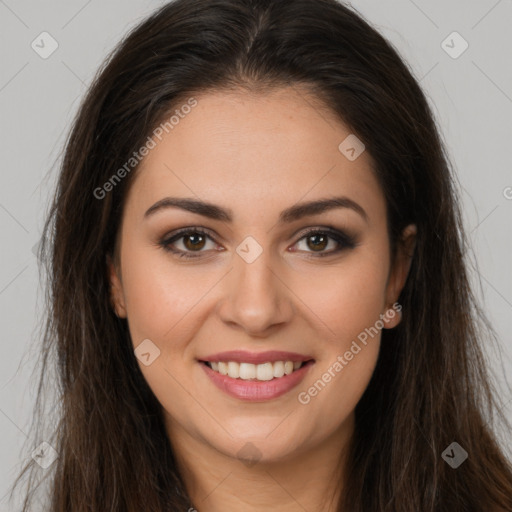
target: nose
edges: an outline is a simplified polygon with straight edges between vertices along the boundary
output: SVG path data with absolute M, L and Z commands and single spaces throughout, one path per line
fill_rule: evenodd
M 218 313 L 222 321 L 231 326 L 239 329 L 250 335 L 262 337 L 266 335 L 277 326 L 286 324 L 292 319 L 295 309 L 293 305 L 293 293 L 286 283 L 282 268 L 277 265 L 271 266 L 269 251 L 264 251 L 253 263 L 248 263 L 236 254 L 234 256 L 234 268 L 228 275 L 224 296 L 218 306 Z

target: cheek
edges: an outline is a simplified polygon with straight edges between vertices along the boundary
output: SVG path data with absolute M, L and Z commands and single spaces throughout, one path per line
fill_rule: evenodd
M 298 400 L 314 418 L 323 411 L 330 410 L 328 422 L 332 428 L 344 420 L 357 404 L 371 379 L 379 353 L 381 332 L 383 326 L 380 315 L 383 313 L 387 275 L 387 262 L 368 251 L 346 259 L 343 265 L 339 265 L 330 272 L 316 272 L 312 279 L 297 281 L 294 289 L 315 316 L 321 319 L 321 323 L 316 324 L 323 330 L 325 343 L 322 357 L 308 381 L 298 392 Z M 311 285 L 312 280 L 316 286 Z
M 136 345 L 138 337 L 144 338 L 153 336 L 157 339 L 163 339 L 170 331 L 174 331 L 192 311 L 219 278 L 212 272 L 206 273 L 200 270 L 200 266 L 195 267 L 191 266 L 186 268 L 171 261 L 171 255 L 167 256 L 165 252 L 152 248 L 148 250 L 134 248 L 127 251 L 126 263 L 123 272 L 123 286 L 125 294 L 127 311 L 130 322 L 130 328 Z
M 345 270 L 337 269 L 336 279 L 319 281 L 323 286 L 323 294 L 317 286 L 314 293 L 305 286 L 303 293 L 308 295 L 304 300 L 322 321 L 324 336 L 322 359 L 317 362 L 308 380 L 297 392 L 297 400 L 303 409 L 304 420 L 313 430 L 318 417 L 323 417 L 323 428 L 332 431 L 345 421 L 355 408 L 367 387 L 375 368 L 379 353 L 382 328 L 380 317 L 384 303 L 383 294 L 386 279 L 381 269 L 370 265 L 356 273 L 353 268 Z
M 139 367 L 147 383 L 163 407 L 179 415 L 179 411 L 186 410 L 190 405 L 182 387 L 190 377 L 190 367 L 183 364 L 183 353 L 192 334 L 190 322 L 202 297 L 215 282 L 214 278 L 210 276 L 194 279 L 193 272 L 173 263 L 163 250 L 127 243 L 123 263 L 123 283 L 130 334 L 135 349 L 144 340 L 150 340 L 154 345 L 149 345 L 152 359 L 150 365 L 145 365 L 141 359 L 138 360 Z M 152 357 L 158 352 L 158 357 Z
M 354 338 L 366 328 L 374 325 L 383 311 L 385 300 L 385 292 L 387 276 L 387 270 L 386 262 L 373 256 L 371 252 L 362 252 L 353 254 L 340 264 L 328 269 L 317 269 L 294 276 L 293 290 L 296 294 L 323 323 L 327 337 L 345 341 Z
M 317 439 L 324 438 L 342 426 L 352 414 L 365 391 L 373 373 L 378 356 L 379 344 L 378 334 L 370 345 L 364 346 L 360 343 L 355 355 L 351 350 L 347 351 L 352 354 L 351 360 L 346 359 L 345 352 L 336 353 L 314 372 L 306 386 L 302 386 L 297 393 L 297 400 L 303 426 L 306 430 L 310 430 Z

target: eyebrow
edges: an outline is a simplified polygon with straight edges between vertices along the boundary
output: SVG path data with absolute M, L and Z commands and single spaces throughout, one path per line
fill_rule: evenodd
M 368 223 L 368 216 L 366 212 L 359 204 L 347 197 L 343 196 L 335 197 L 300 203 L 294 205 L 282 211 L 279 217 L 279 222 L 284 223 L 290 223 L 305 217 L 322 213 L 337 208 L 347 208 L 356 212 Z M 233 222 L 233 215 L 232 210 L 207 202 L 200 200 L 191 198 L 171 197 L 166 197 L 153 204 L 145 213 L 143 218 L 148 218 L 157 212 L 169 208 L 177 208 L 210 218 L 211 219 L 229 222 Z

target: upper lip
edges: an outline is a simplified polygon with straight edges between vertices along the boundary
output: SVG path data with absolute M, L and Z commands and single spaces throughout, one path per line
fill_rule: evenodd
M 311 356 L 292 352 L 282 351 L 268 351 L 259 353 L 255 353 L 242 350 L 233 350 L 214 354 L 199 359 L 200 361 L 215 362 L 227 362 L 231 361 L 240 363 L 245 362 L 245 363 L 260 364 L 268 362 L 284 361 L 303 362 L 313 359 Z

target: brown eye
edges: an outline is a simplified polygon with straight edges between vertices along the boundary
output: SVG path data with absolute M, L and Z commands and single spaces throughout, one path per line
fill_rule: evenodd
M 328 243 L 329 237 L 323 234 L 314 234 L 307 237 L 307 244 L 309 248 L 315 251 L 320 250 L 320 251 L 325 249 Z
M 320 257 L 333 255 L 348 249 L 352 249 L 357 245 L 355 239 L 343 232 L 330 228 L 318 228 L 305 233 L 296 243 L 297 248 L 296 250 L 307 253 L 316 257 Z
M 204 248 L 206 237 L 199 233 L 194 233 L 183 236 L 183 243 L 186 248 L 193 251 Z
M 165 250 L 175 254 L 181 258 L 194 257 L 199 257 L 210 249 L 215 249 L 216 245 L 211 235 L 199 228 L 190 228 L 188 229 L 183 229 L 171 236 L 160 241 L 159 245 Z M 208 248 L 208 243 L 211 244 Z

